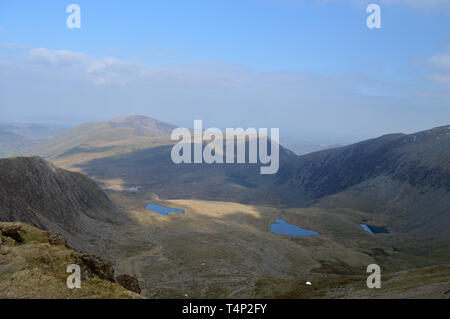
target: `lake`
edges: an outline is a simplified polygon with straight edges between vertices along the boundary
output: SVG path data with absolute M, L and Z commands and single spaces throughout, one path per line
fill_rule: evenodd
M 271 224 L 270 231 L 273 233 L 287 235 L 297 237 L 302 237 L 320 235 L 320 233 L 310 230 L 304 229 L 298 226 L 291 224 L 288 223 L 282 219 L 278 219 L 274 221 L 276 222 Z
M 376 226 L 372 225 L 360 224 L 360 225 L 363 229 L 371 234 L 385 234 L 389 233 L 389 230 L 384 226 Z
M 146 209 L 156 213 L 162 215 L 166 216 L 171 213 L 176 213 L 183 214 L 185 213 L 184 210 L 173 208 L 165 207 L 160 205 L 154 204 L 149 204 L 144 208 Z
M 360 224 L 361 227 L 367 232 L 371 234 L 374 234 L 369 226 L 365 224 Z

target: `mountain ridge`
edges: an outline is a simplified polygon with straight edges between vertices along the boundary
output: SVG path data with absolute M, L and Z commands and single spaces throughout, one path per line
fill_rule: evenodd
M 448 189 L 450 189 L 450 125 L 410 134 L 394 133 L 337 148 L 297 156 L 281 147 L 280 168 L 276 175 L 260 176 L 257 165 L 247 164 L 226 165 L 222 164 L 207 165 L 177 164 L 171 163 L 170 152 L 173 143 L 167 137 L 145 138 L 145 142 L 139 137 L 123 140 L 119 143 L 109 144 L 94 142 L 90 145 L 71 148 L 48 159 L 64 168 L 85 173 L 106 189 L 121 191 L 138 188 L 141 193 L 151 192 L 167 199 L 192 199 L 219 200 L 246 203 L 276 205 L 283 207 L 305 207 L 317 205 L 329 206 L 338 203 L 342 206 L 356 209 L 391 218 L 391 230 L 405 232 L 417 231 L 426 234 L 446 234 L 445 227 L 450 224 L 446 209 L 450 204 Z M 128 116 L 115 120 L 120 123 L 139 122 L 146 119 L 139 116 Z
M 171 124 L 159 121 L 145 116 L 137 115 L 129 115 L 106 121 L 84 123 L 29 148 L 24 149 L 21 154 L 25 156 L 33 156 L 37 155 L 45 157 L 54 157 L 62 154 L 73 148 L 87 148 L 95 146 L 111 147 L 121 142 L 126 142 L 134 138 L 151 138 L 169 135 L 176 126 Z
M 281 168 L 279 173 L 273 180 L 274 184 L 291 189 L 293 194 L 313 204 L 352 207 L 387 216 L 392 219 L 391 229 L 407 232 L 414 231 L 421 233 L 446 235 L 450 226 L 450 216 L 448 210 L 450 206 L 450 126 L 444 126 L 411 134 L 391 134 L 336 149 L 317 152 L 292 159 Z

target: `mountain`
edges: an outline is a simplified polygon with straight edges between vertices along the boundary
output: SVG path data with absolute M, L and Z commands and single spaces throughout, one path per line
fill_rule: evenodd
M 413 295 L 419 288 L 421 296 L 446 296 L 449 266 L 448 199 L 449 126 L 409 135 L 394 134 L 335 149 L 299 156 L 282 147 L 280 153 L 280 171 L 274 175 L 260 175 L 258 164 L 177 165 L 171 162 L 170 153 L 173 143 L 166 136 L 148 137 L 137 136 L 115 142 L 108 146 L 92 144 L 66 150 L 48 158 L 52 165 L 38 157 L 0 160 L 0 220 L 21 220 L 64 235 L 71 247 L 110 260 L 119 274 L 133 274 L 140 282 L 143 296 L 154 298 L 270 298 L 283 296 L 293 298 L 354 296 L 372 294 L 364 291 L 367 265 L 375 263 L 381 266 L 391 294 Z M 277 218 L 320 234 L 308 237 L 294 237 L 272 233 L 271 226 Z M 159 215 L 144 208 L 150 203 L 183 210 L 185 214 Z M 56 168 L 55 164 L 85 173 L 97 183 L 82 175 Z M 433 272 L 432 282 L 427 277 L 416 283 L 417 275 L 428 271 Z M 367 233 L 359 224 L 368 224 L 375 234 Z M 29 276 L 20 278 L 24 283 L 33 278 Z M 21 234 L 26 249 L 30 243 Z M 306 280 L 313 282 L 313 286 L 305 287 Z
M 113 150 L 122 146 L 133 148 L 139 148 L 142 142 L 152 138 L 169 135 L 176 126 L 143 116 L 135 115 L 131 115 L 103 122 L 91 122 L 77 126 L 58 135 L 23 151 L 23 155 L 38 155 L 48 157 L 68 156 L 80 152 L 92 152 L 92 149 L 100 149 L 104 151 Z
M 0 159 L 0 221 L 7 222 L 23 222 L 45 230 L 57 231 L 63 234 L 74 247 L 89 250 L 88 239 L 98 233 L 98 223 L 104 223 L 108 224 L 122 220 L 120 213 L 116 207 L 95 183 L 82 174 L 70 172 L 58 168 L 38 157 L 16 158 Z
M 174 164 L 171 159 L 171 151 L 175 142 L 170 140 L 170 135 L 175 126 L 157 121 L 143 116 L 128 116 L 106 122 L 90 123 L 79 126 L 24 151 L 29 155 L 37 155 L 45 158 L 57 166 L 69 170 L 84 173 L 93 179 L 105 189 L 123 190 L 139 188 L 143 191 L 151 191 L 168 198 L 201 198 L 230 200 L 238 198 L 242 201 L 250 201 L 254 196 L 253 187 L 257 184 L 246 182 L 252 175 L 256 181 L 260 179 L 260 163 L 253 165 L 246 164 L 230 165 L 206 165 Z M 286 158 L 296 156 L 289 150 L 280 146 L 280 161 L 283 162 Z M 185 186 L 192 182 L 196 185 L 192 187 Z
M 323 205 L 328 205 L 357 208 L 377 214 L 388 215 L 393 223 L 390 227 L 394 230 L 407 232 L 414 231 L 425 232 L 429 234 L 448 234 L 450 227 L 450 156 L 450 126 L 445 126 L 412 134 L 392 134 L 335 149 L 317 152 L 291 159 L 286 162 L 275 177 L 272 183 L 286 190 L 299 203 L 305 205 L 319 202 Z
M 194 199 L 230 201 L 250 204 L 263 204 L 296 207 L 320 206 L 327 207 L 344 207 L 370 213 L 379 224 L 383 219 L 391 231 L 446 235 L 450 224 L 450 217 L 448 213 L 450 181 L 450 132 L 448 125 L 412 134 L 391 134 L 349 145 L 298 156 L 284 147 L 280 147 L 280 169 L 276 175 L 260 176 L 258 164 L 218 164 L 210 165 L 174 164 L 171 160 L 170 153 L 173 143 L 167 136 L 143 137 L 139 135 L 122 139 L 106 134 L 112 141 L 108 144 L 99 138 L 101 130 L 92 136 L 89 145 L 68 147 L 58 146 L 58 153 L 47 153 L 45 147 L 38 152 L 43 156 L 49 156 L 49 160 L 58 166 L 87 174 L 104 188 L 120 191 L 137 190 L 143 194 L 150 192 L 167 199 Z M 111 122 L 141 123 L 147 121 L 141 117 L 126 117 Z M 73 140 L 79 140 L 85 138 L 80 130 L 70 130 Z M 61 140 L 70 132 L 65 132 L 49 141 Z M 132 124 L 135 129 L 140 125 Z M 121 124 L 126 127 L 130 124 Z
M 266 180 L 265 175 L 260 175 L 260 167 L 266 164 L 261 163 L 249 164 L 204 164 L 200 165 L 190 164 L 176 164 L 172 162 L 171 157 L 172 144 L 147 148 L 124 154 L 113 156 L 103 156 L 83 162 L 77 163 L 74 167 L 92 178 L 108 189 L 123 190 L 138 187 L 141 192 L 153 192 L 164 198 L 176 199 L 177 198 L 219 200 L 257 203 L 275 201 L 278 197 L 275 189 L 273 194 L 264 194 L 265 199 L 261 197 L 259 186 Z M 280 146 L 280 166 L 289 158 L 296 157 L 292 152 Z M 54 160 L 59 165 L 65 162 L 64 158 Z
M 0 123 L 0 157 L 5 157 L 17 155 L 22 149 L 26 148 L 45 140 L 63 131 L 68 128 L 63 126 L 30 124 L 17 124 L 19 123 L 6 124 Z
M 108 187 L 118 190 L 137 187 L 143 192 L 153 192 L 166 199 L 199 199 L 232 201 L 244 203 L 276 205 L 295 207 L 321 206 L 326 207 L 342 207 L 370 213 L 379 224 L 383 219 L 387 225 L 381 225 L 390 231 L 442 236 L 447 235 L 450 228 L 450 215 L 448 209 L 450 205 L 450 130 L 448 125 L 412 134 L 390 134 L 343 147 L 297 156 L 282 147 L 280 153 L 280 169 L 277 174 L 265 176 L 259 174 L 258 165 L 246 164 L 229 164 L 208 165 L 172 164 L 170 157 L 171 145 L 162 145 L 113 156 L 102 156 L 75 164 L 76 168 Z M 65 162 L 63 158 L 55 161 Z

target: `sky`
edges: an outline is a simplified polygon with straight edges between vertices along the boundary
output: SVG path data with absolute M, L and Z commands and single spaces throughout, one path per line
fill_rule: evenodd
M 202 119 L 205 127 L 280 127 L 280 135 L 339 142 L 356 140 L 396 132 L 410 133 L 450 123 L 450 0 L 298 0 L 112 1 L 93 0 L 49 1 L 0 0 L 0 122 L 28 122 L 76 124 L 88 121 L 106 120 L 129 114 L 140 114 L 185 127 L 192 127 L 194 119 Z M 381 29 L 369 29 L 366 24 L 367 17 L 366 6 L 373 2 L 381 7 Z M 77 3 L 81 9 L 81 28 L 68 29 L 66 7 Z

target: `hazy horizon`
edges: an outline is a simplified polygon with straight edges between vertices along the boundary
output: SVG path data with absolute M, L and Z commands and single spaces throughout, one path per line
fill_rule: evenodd
M 66 3 L 26 3 L 27 10 L 23 10 L 23 1 L 3 1 L 0 7 L 0 119 L 4 122 L 52 123 L 75 125 L 90 121 L 102 121 L 130 114 L 140 114 L 180 126 L 190 127 L 195 119 L 202 119 L 207 127 L 278 127 L 282 137 L 314 138 L 339 142 L 350 142 L 397 132 L 410 133 L 448 124 L 450 117 L 450 7 L 446 1 L 381 1 L 382 29 L 368 29 L 365 24 L 368 14 L 365 9 L 369 1 L 260 1 L 247 0 L 239 3 L 224 3 L 203 1 L 177 2 L 176 10 L 168 4 L 135 2 L 127 5 L 118 3 L 77 1 L 81 9 L 81 29 L 66 28 Z

